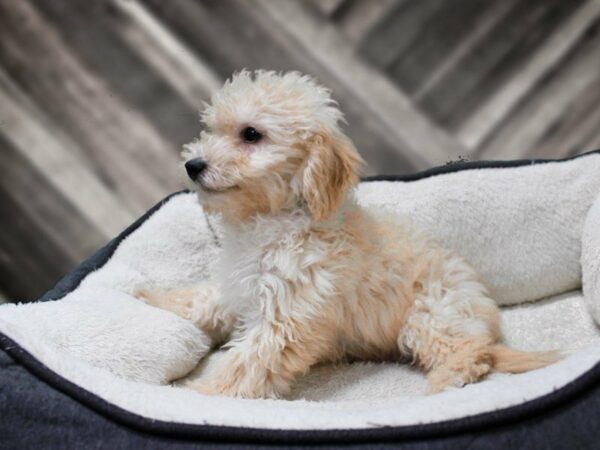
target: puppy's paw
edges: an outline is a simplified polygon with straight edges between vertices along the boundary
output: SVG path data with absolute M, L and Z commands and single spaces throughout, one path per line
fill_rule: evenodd
M 243 391 L 239 387 L 234 385 L 205 380 L 191 383 L 185 387 L 187 387 L 200 393 L 206 395 L 221 395 L 233 397 L 252 398 L 259 398 L 259 396 L 253 395 L 249 392 Z
M 430 371 L 427 377 L 428 383 L 427 394 L 434 394 L 442 391 L 448 388 L 453 387 L 459 388 L 464 386 L 466 382 L 465 378 L 459 373 L 448 370 L 445 368 L 440 368 Z
M 268 384 L 262 383 L 252 387 L 213 380 L 198 380 L 185 385 L 185 387 L 205 395 L 221 395 L 249 399 L 273 399 L 280 398 L 280 395 L 275 391 L 273 386 Z
M 139 300 L 151 306 L 172 312 L 185 319 L 192 320 L 194 312 L 194 302 L 192 297 L 186 292 L 172 292 L 168 293 L 154 292 L 143 290 L 136 290 L 133 295 Z
M 428 384 L 428 394 L 434 394 L 450 388 L 461 388 L 468 384 L 476 382 L 490 372 L 491 366 L 486 363 L 480 363 L 469 367 L 468 370 L 463 370 L 459 371 L 450 369 L 446 367 L 439 367 L 432 370 L 427 374 Z
M 200 380 L 195 381 L 191 382 L 185 384 L 184 387 L 205 395 L 228 395 L 223 391 L 219 387 L 212 383 L 206 381 Z
M 151 306 L 172 312 L 185 319 L 196 322 L 202 314 L 203 305 L 217 298 L 218 294 L 216 287 L 208 283 L 202 283 L 188 289 L 169 291 L 152 291 L 144 289 L 137 289 L 133 294 L 137 299 Z

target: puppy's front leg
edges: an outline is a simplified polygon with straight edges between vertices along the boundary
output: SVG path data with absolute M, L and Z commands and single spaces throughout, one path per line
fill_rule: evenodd
M 219 293 L 217 287 L 209 283 L 202 283 L 186 289 L 166 291 L 156 291 L 138 290 L 132 295 L 149 305 L 172 312 L 185 319 L 193 321 L 198 327 L 212 338 L 214 344 L 218 344 L 224 341 L 231 332 L 235 322 L 235 318 L 223 309 L 219 302 Z
M 296 331 L 286 327 L 284 323 L 270 323 L 266 321 L 246 331 L 242 340 L 234 340 L 229 349 L 207 380 L 201 380 L 188 386 L 202 393 L 213 395 L 218 394 L 248 398 L 277 398 L 289 392 L 291 384 L 296 376 L 307 371 L 317 360 L 316 346 L 312 345 L 307 336 L 298 336 L 291 338 Z

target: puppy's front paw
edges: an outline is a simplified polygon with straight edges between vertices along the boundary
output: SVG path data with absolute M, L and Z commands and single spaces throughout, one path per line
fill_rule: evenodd
M 200 380 L 189 384 L 186 387 L 205 395 L 221 395 L 234 397 L 251 398 L 260 398 L 252 393 L 241 390 L 238 386 L 211 381 L 204 381 Z
M 186 388 L 190 389 L 205 395 L 227 395 L 220 387 L 212 383 L 205 381 L 200 380 L 198 381 L 190 382 L 185 385 Z
M 151 291 L 143 289 L 136 290 L 133 294 L 137 299 L 151 306 L 172 312 L 185 319 L 194 321 L 195 322 L 206 315 L 204 310 L 211 305 L 218 295 L 217 288 L 208 283 L 201 283 L 191 288 L 171 291 Z M 212 312 L 214 316 L 214 311 L 207 311 Z
M 156 293 L 143 290 L 139 290 L 134 293 L 134 295 L 137 299 L 151 306 L 169 311 L 187 320 L 192 320 L 195 308 L 193 298 L 186 292 L 160 293 Z
M 275 392 L 274 387 L 266 383 L 262 383 L 251 387 L 242 385 L 241 383 L 236 384 L 213 380 L 199 380 L 188 384 L 187 383 L 186 387 L 202 394 L 207 395 L 220 395 L 243 398 L 250 399 L 257 399 L 261 398 L 265 399 L 269 398 L 273 399 L 281 397 Z

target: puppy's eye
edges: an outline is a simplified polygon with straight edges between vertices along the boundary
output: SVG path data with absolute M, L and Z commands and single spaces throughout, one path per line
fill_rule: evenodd
M 242 137 L 245 142 L 250 143 L 255 143 L 259 141 L 262 137 L 262 134 L 254 128 L 252 127 L 246 127 L 242 132 Z

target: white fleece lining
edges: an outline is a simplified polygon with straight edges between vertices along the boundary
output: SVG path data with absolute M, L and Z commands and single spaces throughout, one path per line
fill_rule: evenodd
M 459 249 L 484 273 L 493 274 L 488 281 L 505 305 L 551 296 L 545 300 L 502 308 L 505 343 L 524 350 L 565 349 L 572 352 L 565 360 L 544 369 L 518 375 L 493 374 L 483 382 L 431 396 L 424 395 L 424 375 L 407 365 L 363 363 L 317 367 L 299 382 L 288 400 L 249 400 L 206 396 L 181 388 L 128 380 L 116 375 L 120 369 L 117 361 L 110 371 L 82 361 L 50 339 L 44 339 L 32 330 L 42 325 L 43 315 L 15 314 L 15 308 L 41 308 L 43 305 L 0 306 L 0 330 L 56 373 L 113 404 L 145 417 L 174 422 L 274 429 L 327 429 L 409 425 L 453 419 L 512 406 L 548 393 L 568 383 L 600 361 L 600 332 L 586 308 L 586 302 L 598 303 L 598 298 L 584 298 L 578 289 L 581 282 L 581 233 L 588 210 L 600 190 L 600 155 L 591 155 L 571 161 L 507 169 L 484 169 L 445 174 L 410 183 L 384 182 L 363 183 L 359 190 L 359 200 L 407 214 L 446 245 Z M 125 297 L 123 293 L 151 285 L 163 288 L 178 287 L 207 279 L 218 249 L 193 194 L 176 195 L 121 243 L 109 261 L 100 269 L 86 277 L 78 289 L 59 302 L 97 301 L 94 296 Z M 55 320 L 58 334 L 77 331 Z M 192 373 L 189 377 L 202 376 L 219 354 L 210 356 L 206 369 Z M 172 335 L 190 324 L 173 320 Z M 514 258 L 510 270 L 502 266 L 508 255 Z M 182 352 L 182 358 L 197 358 L 197 354 Z M 137 353 L 149 352 L 141 341 Z M 507 233 L 519 241 L 506 240 Z M 119 320 L 118 314 L 111 314 L 112 320 Z M 173 364 L 166 359 L 157 363 Z
M 597 335 L 594 344 L 579 351 L 551 367 L 519 375 L 495 375 L 483 382 L 429 396 L 417 394 L 396 396 L 390 392 L 390 386 L 381 385 L 374 389 L 387 393 L 385 398 L 353 400 L 348 398 L 322 401 L 288 400 L 244 400 L 232 398 L 204 396 L 185 389 L 134 382 L 118 377 L 105 370 L 92 367 L 54 348 L 40 340 L 33 339 L 20 333 L 17 325 L 0 319 L 0 329 L 49 368 L 79 386 L 122 408 L 148 418 L 184 423 L 222 425 L 274 429 L 327 429 L 409 425 L 453 419 L 508 407 L 539 397 L 565 385 L 600 361 L 600 348 Z M 367 378 L 367 385 L 374 385 L 389 379 L 385 370 L 396 371 L 400 378 L 406 367 L 401 366 L 363 364 L 363 376 L 356 372 L 357 386 Z M 378 380 L 377 374 L 384 375 Z

